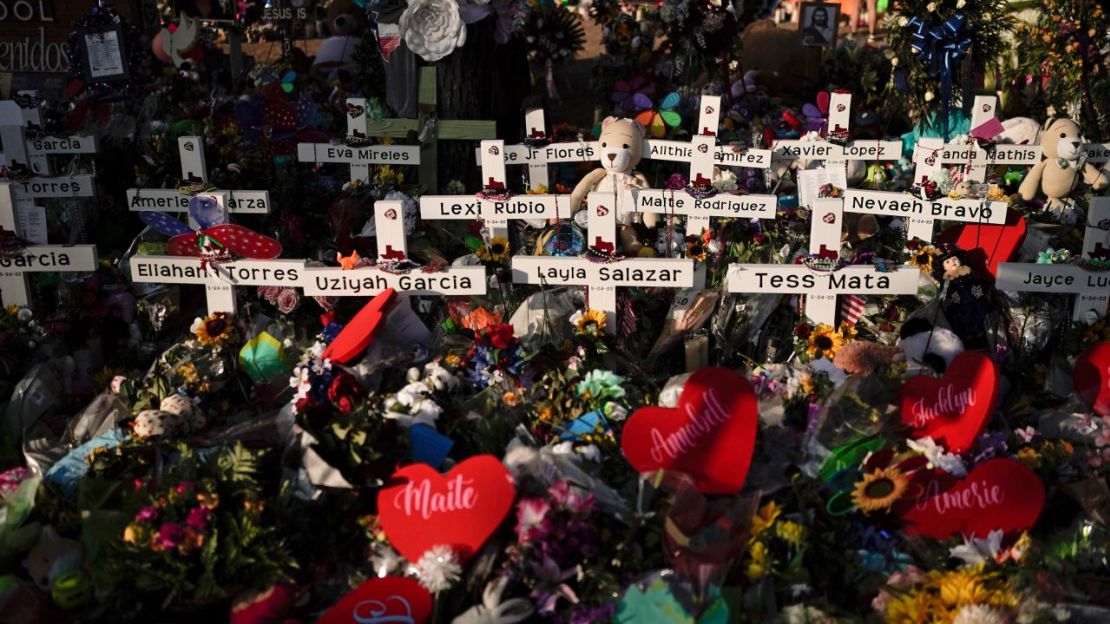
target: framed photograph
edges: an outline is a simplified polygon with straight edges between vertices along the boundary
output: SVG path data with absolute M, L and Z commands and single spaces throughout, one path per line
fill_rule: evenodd
M 106 83 L 129 79 L 129 74 L 123 29 L 118 26 L 86 30 L 78 32 L 83 74 L 87 83 Z
M 800 20 L 799 30 L 801 34 L 801 42 L 802 46 L 821 47 L 834 47 L 837 39 L 841 5 L 821 2 L 802 2 L 800 6 Z

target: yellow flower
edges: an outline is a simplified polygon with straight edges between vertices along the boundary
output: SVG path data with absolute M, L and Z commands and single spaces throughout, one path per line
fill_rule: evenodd
M 551 421 L 554 417 L 553 410 L 549 407 L 544 407 L 538 412 L 537 417 L 540 421 L 546 422 Z
M 814 357 L 824 357 L 828 359 L 833 359 L 837 351 L 843 344 L 843 336 L 835 330 L 832 326 L 823 324 L 818 324 L 811 333 L 808 340 L 807 354 Z
M 218 506 L 219 502 L 218 494 L 215 493 L 197 492 L 196 497 L 199 504 L 204 507 L 210 510 L 214 509 Z
M 455 368 L 459 367 L 462 363 L 462 357 L 456 354 L 449 354 L 445 356 L 444 361 L 445 365 L 449 367 Z
M 939 577 L 937 584 L 941 601 L 947 606 L 956 609 L 969 604 L 986 604 L 991 593 L 983 583 L 981 568 L 979 566 L 945 573 Z
M 948 621 L 940 618 L 941 614 L 937 613 L 936 604 L 926 592 L 914 591 L 907 593 L 895 595 L 887 602 L 884 619 L 888 624 L 922 624 L 932 621 L 931 617 L 938 617 L 937 621 Z
M 763 576 L 766 572 L 768 551 L 766 547 L 762 542 L 756 541 L 749 550 L 750 559 L 745 570 L 745 574 L 748 579 L 753 581 Z
M 776 536 L 796 547 L 800 547 L 805 538 L 806 530 L 802 524 L 791 521 L 782 521 L 775 525 Z
M 876 469 L 870 473 L 865 473 L 862 480 L 856 483 L 852 498 L 857 507 L 866 514 L 887 509 L 902 496 L 908 486 L 909 480 L 901 471 L 894 467 Z
M 590 334 L 599 335 L 606 329 L 606 314 L 600 310 L 586 309 L 578 319 L 576 323 L 577 332 L 580 334 Z
M 219 346 L 231 339 L 234 326 L 228 313 L 222 312 L 217 312 L 195 321 L 192 329 L 197 339 L 201 344 L 209 346 Z
M 1040 458 L 1036 450 L 1031 447 L 1024 447 L 1018 451 L 1017 455 L 1019 459 L 1028 464 L 1032 467 L 1036 467 L 1040 463 Z
M 1007 201 L 1010 199 L 1005 192 L 1005 190 L 998 186 L 992 186 L 988 189 L 987 196 L 989 200 L 996 201 Z
M 509 242 L 506 238 L 500 237 L 493 237 L 488 244 L 484 245 L 476 251 L 476 254 L 482 261 L 503 262 L 508 259 L 510 250 Z
M 507 391 L 503 394 L 502 398 L 502 402 L 509 406 L 517 406 L 520 402 L 520 398 L 515 392 Z
M 772 525 L 781 513 L 781 508 L 773 501 L 769 501 L 758 510 L 752 521 L 750 540 L 755 540 L 761 533 Z
M 122 538 L 125 543 L 132 544 L 137 544 L 142 540 L 141 531 L 141 527 L 133 523 L 125 528 Z
M 6 307 L 7 313 L 11 316 L 16 316 L 19 312 L 21 310 L 21 306 L 15 305 L 10 305 Z
M 916 266 L 922 271 L 928 273 L 932 271 L 934 258 L 938 256 L 939 252 L 935 247 L 928 245 L 923 245 L 912 253 L 909 262 L 911 265 Z

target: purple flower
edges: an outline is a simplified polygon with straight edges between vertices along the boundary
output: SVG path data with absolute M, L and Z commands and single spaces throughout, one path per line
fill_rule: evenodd
M 205 530 L 210 514 L 210 510 L 201 506 L 191 509 L 186 520 L 186 525 L 193 530 L 200 532 Z
M 676 173 L 669 176 L 664 185 L 665 189 L 674 191 L 683 189 L 686 187 L 688 182 L 686 178 L 680 174 Z
M 616 603 L 605 603 L 607 604 L 593 606 L 584 604 L 578 604 L 572 610 L 567 620 L 568 624 L 593 624 L 601 622 L 608 622 L 612 621 L 616 612 Z
M 157 509 L 152 506 L 146 506 L 138 512 L 135 517 L 135 522 L 146 522 L 155 520 L 158 515 Z
M 976 451 L 973 457 L 972 464 L 978 464 L 987 460 L 1004 455 L 1008 449 L 1006 442 L 1006 434 L 1001 432 L 987 433 L 980 435 L 976 442 Z
M 515 528 L 519 543 L 526 543 L 536 539 L 542 539 L 547 536 L 550 529 L 550 522 L 547 515 L 551 508 L 550 504 L 546 500 L 537 498 L 526 498 L 519 502 L 517 508 L 517 524 Z
M 160 528 L 158 534 L 155 539 L 155 543 L 163 549 L 169 549 L 174 548 L 183 540 L 185 533 L 185 528 L 182 524 L 176 523 L 164 523 Z

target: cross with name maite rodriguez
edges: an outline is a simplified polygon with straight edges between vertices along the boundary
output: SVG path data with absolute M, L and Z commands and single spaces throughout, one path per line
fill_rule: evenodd
M 0 255 L 0 301 L 6 306 L 12 305 L 31 306 L 28 278 L 28 273 L 45 272 L 91 272 L 97 269 L 97 255 L 95 245 L 34 245 L 25 247 L 17 253 L 6 255 Z M 16 232 L 15 203 L 12 184 L 0 183 L 0 227 L 9 232 Z
M 995 287 L 1004 291 L 1068 294 L 1077 295 L 1073 311 L 1073 320 L 1089 324 L 1105 316 L 1110 298 L 1110 271 L 1091 270 L 1075 264 L 1005 263 L 999 264 Z M 1083 259 L 1110 263 L 1110 197 L 1094 197 L 1089 208 L 1082 255 Z
M 369 297 L 391 288 L 404 295 L 474 296 L 486 294 L 487 280 L 484 266 L 450 266 L 439 271 L 427 272 L 417 267 L 401 272 L 383 270 L 375 265 L 348 269 L 333 267 L 310 267 L 306 269 L 302 285 L 307 296 Z M 403 263 L 410 260 L 404 226 L 403 203 L 399 201 L 377 201 L 374 206 L 378 263 Z
M 604 312 L 607 317 L 606 330 L 614 335 L 618 326 L 616 287 L 672 288 L 679 289 L 692 287 L 694 282 L 694 260 L 679 258 L 626 258 L 611 262 L 595 262 L 586 257 L 542 256 L 515 255 L 511 261 L 513 282 L 546 286 L 586 286 L 589 308 Z M 589 211 L 587 241 L 588 246 L 609 254 L 616 250 L 616 214 L 608 201 L 588 198 L 586 202 Z
M 197 194 L 212 197 L 230 213 L 255 214 L 264 214 L 269 212 L 270 200 L 268 191 L 244 190 L 209 190 L 204 188 L 208 182 L 208 175 L 205 162 L 203 138 L 198 136 L 183 136 L 178 138 L 182 183 L 185 187 L 194 186 L 202 190 L 198 193 L 188 194 L 179 189 L 127 189 L 127 203 L 131 211 L 152 211 L 157 212 L 188 213 L 188 201 L 191 195 Z M 195 228 L 197 224 L 190 219 L 190 225 Z
M 570 218 L 570 195 L 542 194 L 513 195 L 508 190 L 505 155 L 506 147 L 503 140 L 483 140 L 480 146 L 483 193 L 488 193 L 491 198 L 482 198 L 477 195 L 425 195 L 420 198 L 421 218 L 425 220 L 483 220 L 491 238 L 508 236 L 508 222 L 512 220 L 522 220 L 534 227 L 543 227 L 547 219 Z
M 848 136 L 851 117 L 851 93 L 829 93 L 827 135 L 837 142 L 824 139 L 819 141 L 801 140 L 776 140 L 772 147 L 772 158 L 776 161 L 815 160 L 825 161 L 826 166 L 834 163 L 843 166 L 849 161 L 896 161 L 901 158 L 902 144 L 900 140 L 886 141 L 869 140 L 846 142 Z
M 813 322 L 834 326 L 836 318 L 836 296 L 845 294 L 858 295 L 878 294 L 883 295 L 904 295 L 917 293 L 921 270 L 910 266 L 900 266 L 891 272 L 879 272 L 871 265 L 858 265 L 848 266 L 832 271 L 818 271 L 801 264 L 734 264 L 729 267 L 726 290 L 733 293 L 760 294 L 799 294 L 812 295 L 815 291 L 827 296 L 806 296 L 805 313 Z

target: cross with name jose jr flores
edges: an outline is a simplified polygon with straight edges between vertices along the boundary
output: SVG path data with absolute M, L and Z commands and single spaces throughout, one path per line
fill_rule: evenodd
M 1105 316 L 1110 299 L 1110 254 L 1110 197 L 1094 197 L 1088 210 L 1083 249 L 1081 257 L 1088 266 L 1077 264 L 1050 264 L 1005 262 L 998 265 L 996 288 L 1004 291 L 1067 294 L 1075 295 L 1072 320 L 1089 324 Z
M 837 307 L 837 295 L 908 295 L 917 293 L 921 274 L 918 268 L 910 266 L 900 266 L 893 271 L 881 272 L 871 265 L 851 265 L 828 271 L 813 269 L 803 264 L 734 264 L 729 267 L 727 281 L 727 291 L 733 293 L 758 294 L 796 294 L 809 295 L 820 293 L 822 297 L 806 296 L 805 315 L 816 323 L 835 326 Z
M 615 335 L 617 328 L 617 287 L 667 288 L 682 289 L 693 287 L 695 268 L 693 260 L 678 258 L 624 258 L 611 261 L 600 261 L 587 257 L 515 255 L 511 261 L 513 283 L 547 286 L 583 286 L 587 288 L 588 305 L 592 309 L 604 312 L 607 318 L 606 331 Z M 588 198 L 586 204 L 589 212 L 587 237 L 592 251 L 612 255 L 616 250 L 616 210 L 608 201 Z
M 30 292 L 28 280 L 30 273 L 56 272 L 91 272 L 97 269 L 97 254 L 95 245 L 31 245 L 12 253 L 0 255 L 0 299 L 5 306 L 15 305 L 31 307 Z M 11 232 L 16 232 L 15 199 L 13 184 L 0 182 L 0 227 Z
M 269 191 L 247 190 L 216 190 L 208 188 L 208 176 L 204 153 L 204 140 L 198 136 L 181 136 L 178 140 L 181 168 L 182 187 L 178 189 L 145 189 L 135 188 L 127 190 L 127 203 L 131 211 L 148 211 L 174 213 L 187 213 L 190 196 L 200 195 L 212 197 L 230 213 L 247 214 L 266 214 L 270 208 Z M 190 217 L 190 225 L 196 226 Z

